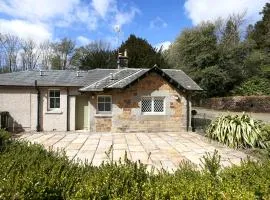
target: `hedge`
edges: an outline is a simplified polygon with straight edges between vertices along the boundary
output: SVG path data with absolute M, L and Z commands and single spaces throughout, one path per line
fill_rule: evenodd
M 16 141 L 11 141 L 8 143 L 3 143 L 0 154 L 0 199 L 79 199 L 136 199 L 140 200 L 147 199 L 253 199 L 270 199 L 270 161 L 259 162 L 247 161 L 242 163 L 241 166 L 234 166 L 230 168 L 220 169 L 220 158 L 216 151 L 214 155 L 205 155 L 202 161 L 203 170 L 199 170 L 193 165 L 187 162 L 183 162 L 176 171 L 172 174 L 162 171 L 156 174 L 146 169 L 146 166 L 138 162 L 134 163 L 126 159 L 117 164 L 112 162 L 104 163 L 99 167 L 95 167 L 87 164 L 72 162 L 61 152 L 46 151 L 42 146 Z

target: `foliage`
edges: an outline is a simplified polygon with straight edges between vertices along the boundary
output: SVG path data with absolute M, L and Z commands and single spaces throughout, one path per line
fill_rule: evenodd
M 72 58 L 72 64 L 79 68 L 79 69 L 86 70 L 98 68 L 116 68 L 117 64 L 117 55 L 115 51 L 111 50 L 110 45 L 111 44 L 101 41 L 93 41 L 87 45 L 79 48 L 75 49 L 75 52 Z
M 169 67 L 162 55 L 161 50 L 162 52 L 162 49 L 158 50 L 151 46 L 152 45 L 147 42 L 147 40 L 134 36 L 136 35 L 131 34 L 127 40 L 123 43 L 121 45 L 119 48 L 119 52 L 123 52 L 127 49 L 128 57 L 128 66 L 132 68 L 150 68 L 154 66 L 156 64 L 161 68 L 167 68 Z
M 207 129 L 206 132 L 207 137 L 211 138 L 218 141 L 231 147 L 238 148 L 236 147 L 249 148 L 249 147 L 256 148 L 254 147 L 266 148 L 267 146 L 265 134 L 263 131 L 263 124 L 259 121 L 254 120 L 246 114 L 242 114 L 241 116 L 237 115 L 233 116 L 229 115 L 219 117 L 212 122 Z
M 210 173 L 212 177 L 217 177 L 220 170 L 221 170 L 220 159 L 221 161 L 221 156 L 219 155 L 217 150 L 215 150 L 212 156 L 208 151 L 205 156 L 203 156 L 201 160 L 202 160 L 202 167 L 206 172 Z
M 268 49 L 269 52 L 270 46 L 270 42 L 269 37 L 270 31 L 269 27 L 270 23 L 270 3 L 266 3 L 261 13 L 259 13 L 263 15 L 261 20 L 256 23 L 254 27 L 254 31 L 251 34 L 252 40 L 253 38 L 256 42 L 259 48 L 264 49 Z
M 267 78 L 254 77 L 244 82 L 239 86 L 235 88 L 232 92 L 233 94 L 238 95 L 248 96 L 255 95 L 270 95 L 270 80 L 266 79 Z
M 0 149 L 4 148 L 6 144 L 11 137 L 11 134 L 3 129 L 0 129 Z
M 267 2 L 261 14 L 263 15 L 262 20 L 257 22 L 254 27 L 252 24 L 247 27 L 246 35 L 241 35 L 245 18 L 243 14 L 232 15 L 226 19 L 219 19 L 212 23 L 202 23 L 194 27 L 186 29 L 179 35 L 166 52 L 166 57 L 171 65 L 175 68 L 179 68 L 183 70 L 195 80 L 205 91 L 199 96 L 209 98 L 209 97 L 226 96 L 232 94 L 232 90 L 244 82 L 255 76 L 262 78 L 270 78 L 269 72 L 270 60 L 269 52 L 270 46 L 269 38 L 270 14 L 270 4 Z
M 200 86 L 208 92 L 208 95 L 213 96 L 223 96 L 226 92 L 226 86 L 229 78 L 227 72 L 221 69 L 217 66 L 212 66 L 200 71 L 202 72 L 197 75 L 198 78 L 197 78 L 200 82 Z M 222 83 L 224 84 L 219 84 Z
M 185 29 L 176 39 L 169 49 L 168 54 L 168 58 L 171 65 L 175 68 L 181 68 L 187 72 L 190 73 L 213 65 L 216 59 L 216 46 L 217 38 L 215 34 L 215 26 L 210 23 L 202 24 L 194 28 Z
M 60 42 L 53 43 L 52 46 L 54 53 L 52 57 L 52 69 L 59 69 L 64 70 L 68 68 L 69 64 L 69 58 L 72 54 L 74 51 L 75 46 L 75 42 L 70 39 L 66 38 L 62 38 Z
M 138 162 L 136 163 L 130 161 L 126 158 L 118 164 L 112 162 L 104 163 L 99 167 L 95 167 L 87 164 L 71 162 L 62 152 L 57 152 L 47 151 L 39 145 L 31 145 L 25 142 L 13 141 L 0 153 L 0 199 L 141 199 L 230 199 L 269 199 L 270 189 L 269 190 L 270 178 L 270 164 L 269 160 L 263 163 L 248 161 L 232 168 L 220 169 L 219 156 L 216 151 L 213 155 L 208 154 L 204 158 L 203 171 L 197 170 L 195 165 L 188 162 L 182 162 L 177 170 L 172 174 L 162 171 L 156 174 L 147 170 L 146 166 Z

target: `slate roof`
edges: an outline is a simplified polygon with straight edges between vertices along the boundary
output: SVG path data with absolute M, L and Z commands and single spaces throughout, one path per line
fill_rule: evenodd
M 159 69 L 158 67 L 154 67 L 150 69 L 140 68 L 108 69 L 95 69 L 87 71 L 80 71 L 78 77 L 76 71 L 62 70 L 55 70 L 43 71 L 43 75 L 41 77 L 39 71 L 26 71 L 0 74 L 0 86 L 34 86 L 35 80 L 37 80 L 38 86 L 70 86 L 79 87 L 81 91 L 101 91 L 105 89 L 122 88 L 126 87 L 135 81 L 139 78 L 146 75 L 149 71 L 155 71 L 166 78 L 177 86 L 187 90 L 202 90 L 194 81 L 181 70 L 169 69 Z

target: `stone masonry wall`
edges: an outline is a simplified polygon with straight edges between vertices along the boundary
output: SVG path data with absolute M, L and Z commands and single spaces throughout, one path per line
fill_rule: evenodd
M 113 102 L 112 114 L 108 115 L 102 115 L 96 114 L 90 117 L 90 131 L 103 132 L 111 131 L 114 132 L 145 132 L 168 131 L 174 132 L 184 130 L 186 123 L 186 101 L 185 94 L 177 90 L 161 76 L 153 72 L 140 80 L 128 88 L 126 89 L 122 89 L 112 90 L 107 92 L 96 94 L 94 98 L 90 98 L 92 109 L 96 113 L 96 103 L 97 95 L 112 95 L 112 104 Z M 165 97 L 165 115 L 143 115 L 141 112 L 141 98 L 144 96 L 150 96 Z
M 256 112 L 269 113 L 270 111 L 270 96 L 233 96 L 231 97 L 227 97 L 211 98 L 203 100 L 202 100 L 198 106 L 199 106 L 212 109 L 221 110 L 226 110 L 242 112 L 242 111 L 249 112 Z

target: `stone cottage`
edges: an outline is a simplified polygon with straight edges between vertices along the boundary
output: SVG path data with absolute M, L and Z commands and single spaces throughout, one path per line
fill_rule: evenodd
M 191 109 L 190 96 L 192 92 L 202 90 L 196 83 L 181 70 L 169 69 L 161 69 L 156 66 L 150 69 L 138 68 L 104 69 L 95 69 L 87 71 L 63 71 L 59 70 L 41 71 L 26 71 L 0 74 L 0 111 L 8 111 L 10 115 L 9 124 L 9 129 L 13 131 L 19 130 L 26 131 L 34 130 L 41 131 L 65 131 L 84 130 L 92 132 L 139 132 L 172 131 L 189 130 L 190 124 L 190 113 Z

